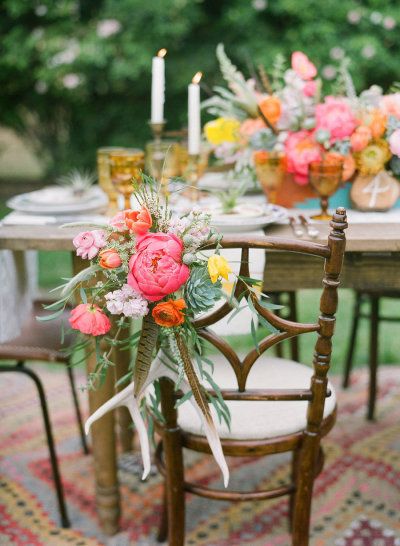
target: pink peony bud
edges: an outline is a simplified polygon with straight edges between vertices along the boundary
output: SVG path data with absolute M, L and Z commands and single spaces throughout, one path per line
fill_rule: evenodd
M 100 309 L 97 305 L 89 304 L 80 304 L 71 311 L 69 321 L 72 328 L 81 332 L 81 333 L 96 336 L 106 334 L 111 328 L 111 323 L 109 319 Z

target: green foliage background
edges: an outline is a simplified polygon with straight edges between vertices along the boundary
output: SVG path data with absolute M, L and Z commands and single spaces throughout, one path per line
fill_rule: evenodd
M 110 145 L 142 145 L 150 137 L 148 128 L 151 68 L 151 58 L 161 46 L 168 49 L 166 69 L 166 115 L 169 129 L 181 128 L 186 122 L 186 86 L 197 69 L 204 72 L 203 95 L 221 79 L 214 53 L 217 43 L 223 41 L 230 56 L 247 74 L 261 62 L 268 68 L 278 51 L 288 55 L 294 50 L 304 50 L 322 71 L 335 63 L 333 48 L 339 48 L 353 60 L 352 70 L 357 89 L 376 83 L 387 89 L 392 82 L 399 79 L 400 29 L 400 12 L 398 0 L 268 0 L 142 0 L 3 0 L 0 4 L 0 32 L 2 44 L 0 58 L 0 124 L 14 128 L 32 144 L 43 161 L 49 174 L 59 174 L 77 166 L 94 167 L 96 147 Z M 115 18 L 121 25 L 120 31 L 106 38 L 99 36 L 97 30 L 98 22 Z M 62 81 L 69 74 L 77 74 L 81 84 L 70 90 Z M 60 53 L 73 50 L 75 59 L 60 63 Z M 390 20 L 398 25 L 393 29 L 385 28 Z M 325 81 L 327 91 L 331 82 Z

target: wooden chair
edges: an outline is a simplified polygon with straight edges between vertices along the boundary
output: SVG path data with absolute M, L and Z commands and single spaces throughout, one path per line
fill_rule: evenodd
M 400 316 L 384 316 L 380 314 L 380 306 L 382 298 L 400 299 L 400 291 L 356 291 L 351 330 L 345 364 L 345 368 L 343 380 L 343 388 L 349 387 L 354 354 L 356 347 L 358 328 L 360 319 L 365 319 L 369 320 L 370 331 L 369 336 L 369 382 L 368 393 L 367 414 L 366 416 L 368 420 L 374 420 L 375 416 L 376 399 L 378 392 L 379 336 L 379 322 L 400 322 Z M 362 312 L 361 307 L 363 303 L 369 304 L 369 312 Z
M 335 394 L 327 379 L 331 354 L 331 339 L 333 335 L 338 298 L 337 291 L 345 247 L 346 212 L 340 207 L 334 215 L 327 244 L 267 237 L 252 240 L 236 239 L 223 239 L 223 248 L 241 248 L 240 275 L 249 276 L 249 248 L 305 253 L 326 259 L 319 318 L 315 323 L 305 324 L 294 322 L 278 316 L 254 300 L 255 310 L 280 331 L 270 334 L 259 343 L 259 352 L 254 348 L 242 360 L 225 340 L 215 335 L 208 327 L 230 312 L 228 303 L 210 314 L 195 321 L 201 337 L 211 343 L 226 359 L 232 377 L 228 378 L 224 367 L 215 365 L 215 377 L 222 387 L 222 394 L 231 411 L 231 431 L 216 421 L 224 453 L 228 456 L 260 456 L 284 452 L 293 452 L 291 483 L 265 491 L 233 491 L 212 489 L 202 485 L 185 481 L 182 448 L 204 453 L 211 452 L 196 414 L 189 402 L 185 402 L 175 409 L 177 394 L 172 383 L 166 378 L 161 379 L 161 403 L 164 422 L 156 421 L 156 428 L 162 439 L 157 448 L 156 462 L 165 479 L 164 512 L 158 535 L 160 542 L 168 538 L 168 546 L 183 546 L 185 533 L 185 492 L 216 500 L 235 501 L 265 500 L 289 495 L 292 539 L 292 546 L 308 546 L 313 483 L 323 466 L 323 454 L 320 444 L 321 438 L 329 432 L 335 423 L 336 411 Z M 317 332 L 313 368 L 292 361 L 274 358 L 270 360 L 261 357 L 265 351 L 281 341 L 309 332 Z M 236 293 L 244 288 L 239 286 Z
M 67 376 L 71 391 L 82 447 L 84 454 L 89 453 L 83 426 L 81 413 L 75 385 L 73 371 L 70 365 L 69 357 L 61 352 L 60 333 L 60 326 L 58 321 L 41 323 L 36 320 L 36 316 L 44 313 L 40 302 L 35 302 L 34 307 L 24 326 L 20 335 L 16 338 L 0 345 L 0 360 L 16 361 L 16 364 L 0 362 L 0 372 L 19 372 L 32 379 L 37 389 L 42 413 L 56 493 L 62 527 L 68 528 L 70 524 L 67 512 L 61 478 L 45 392 L 42 382 L 36 373 L 24 364 L 28 361 L 45 361 L 64 365 L 67 372 Z

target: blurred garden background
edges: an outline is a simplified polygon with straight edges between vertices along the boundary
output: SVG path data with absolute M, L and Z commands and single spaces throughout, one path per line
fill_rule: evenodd
M 165 116 L 170 130 L 180 129 L 186 125 L 187 86 L 195 72 L 203 71 L 202 94 L 204 100 L 221 78 L 214 51 L 218 43 L 223 42 L 230 58 L 247 73 L 253 74 L 260 63 L 269 71 L 279 52 L 288 58 L 293 50 L 303 50 L 317 66 L 326 92 L 334 85 L 339 64 L 348 57 L 356 88 L 361 89 L 375 83 L 387 91 L 400 77 L 400 12 L 397 0 L 324 0 L 128 0 L 2 0 L 0 7 L 0 30 L 2 46 L 0 56 L 0 179 L 1 215 L 6 212 L 5 201 L 8 196 L 44 186 L 77 166 L 95 170 L 96 148 L 103 146 L 143 146 L 149 137 L 151 58 L 162 47 L 167 47 Z M 338 319 L 338 335 L 334 359 L 335 365 L 341 368 L 350 324 L 352 293 L 344 291 Z M 57 260 L 49 254 L 40 256 L 42 286 L 52 286 L 70 270 L 69 256 L 60 254 Z M 398 362 L 400 343 L 395 324 L 387 325 L 380 362 Z M 298 293 L 302 319 L 306 319 L 310 308 L 318 295 L 310 291 Z M 367 330 L 362 328 L 356 362 L 365 363 L 367 359 Z M 388 302 L 383 309 L 388 314 L 396 311 L 396 302 Z M 305 346 L 302 352 L 302 361 L 309 361 L 311 355 Z

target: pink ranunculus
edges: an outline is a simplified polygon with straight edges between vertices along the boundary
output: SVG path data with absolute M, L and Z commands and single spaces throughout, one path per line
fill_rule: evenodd
M 317 142 L 313 139 L 313 132 L 304 130 L 301 131 L 290 133 L 285 143 L 285 150 L 287 158 L 287 171 L 294 174 L 294 179 L 299 185 L 303 185 L 307 184 L 308 178 L 308 169 L 310 162 L 321 160 L 321 148 Z
M 352 134 L 356 126 L 356 119 L 349 105 L 345 99 L 337 98 L 329 96 L 325 98 L 325 102 L 317 105 L 316 108 L 316 129 L 321 129 L 329 131 L 331 136 L 331 142 L 348 137 Z
M 396 129 L 391 135 L 389 138 L 389 142 L 390 150 L 392 154 L 397 156 L 400 157 L 400 129 Z
M 317 70 L 315 66 L 308 58 L 305 54 L 299 51 L 297 51 L 292 53 L 291 61 L 292 69 L 304 80 L 310 80 L 317 75 Z
M 305 82 L 303 89 L 303 92 L 304 96 L 309 97 L 314 97 L 317 91 L 317 82 L 313 80 L 314 81 L 309 81 Z
M 111 323 L 109 319 L 100 309 L 97 305 L 91 304 L 81 304 L 71 310 L 69 321 L 71 327 L 85 334 L 96 336 L 106 334 L 111 328 Z
M 136 252 L 131 258 L 129 262 L 129 272 L 127 281 L 130 286 L 145 297 L 148 301 L 158 301 L 179 289 L 187 280 L 190 274 L 190 270 L 182 261 L 183 243 L 176 235 L 169 233 L 149 233 L 141 237 L 136 247 Z
M 73 244 L 77 249 L 77 256 L 80 256 L 84 259 L 93 259 L 97 254 L 99 250 L 106 245 L 106 235 L 104 231 L 100 230 L 93 230 L 79 233 L 73 240 Z
M 261 129 L 265 129 L 266 126 L 264 122 L 261 118 L 252 119 L 248 117 L 241 125 L 239 131 L 240 135 L 246 139 L 250 138 L 253 134 L 261 130 Z
M 400 120 L 400 92 L 395 93 L 383 96 L 381 100 L 380 106 L 384 114 L 388 115 L 392 115 Z
M 127 227 L 125 221 L 125 217 L 126 219 L 125 212 L 131 212 L 127 210 L 125 211 L 121 211 L 119 212 L 113 217 L 109 220 L 109 224 L 118 231 L 121 232 L 127 231 Z

